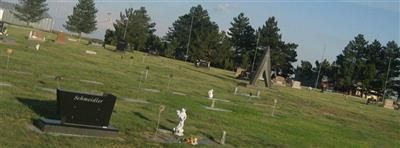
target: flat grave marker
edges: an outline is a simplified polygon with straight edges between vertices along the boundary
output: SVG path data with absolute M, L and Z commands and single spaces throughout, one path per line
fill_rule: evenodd
M 0 82 L 0 86 L 5 87 L 12 87 L 15 86 L 11 84 L 6 82 Z
M 104 83 L 90 80 L 81 80 L 79 81 L 92 84 L 99 85 L 104 85 Z
M 156 89 L 144 88 L 143 90 L 150 92 L 156 93 L 160 93 L 161 91 Z
M 138 99 L 128 98 L 124 97 L 126 98 L 120 98 L 123 100 L 128 102 L 137 103 L 149 104 L 151 102 L 149 102 L 145 100 Z
M 187 94 L 180 92 L 173 91 L 172 94 L 177 95 L 183 96 L 187 96 Z

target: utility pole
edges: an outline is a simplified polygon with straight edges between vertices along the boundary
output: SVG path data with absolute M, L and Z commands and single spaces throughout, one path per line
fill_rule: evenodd
M 384 100 L 386 95 L 387 81 L 389 76 L 390 70 L 391 61 L 391 57 L 389 57 L 389 62 L 387 70 L 387 73 L 384 85 L 383 102 Z
M 128 16 L 126 20 L 125 19 L 126 22 L 124 34 L 124 40 L 126 40 L 126 37 L 127 29 L 129 21 Z
M 255 64 L 255 63 L 257 52 L 259 42 L 260 32 L 259 30 L 257 33 L 257 38 L 255 51 L 253 60 L 252 65 L 251 72 L 253 72 Z
M 193 12 L 192 14 L 190 28 L 190 30 L 188 40 L 186 52 L 185 59 L 185 63 L 187 61 L 188 57 L 188 55 L 190 43 L 191 38 L 192 28 L 194 16 Z
M 319 68 L 317 77 L 314 88 L 316 89 L 318 85 L 320 73 L 322 68 L 322 64 L 324 60 L 325 53 L 326 47 L 326 45 L 324 45 L 324 48 L 321 60 Z

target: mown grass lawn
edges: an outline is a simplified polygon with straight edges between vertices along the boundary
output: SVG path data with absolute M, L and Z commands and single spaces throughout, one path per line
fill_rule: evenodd
M 41 44 L 41 48 L 38 52 L 32 48 L 33 43 L 24 39 L 30 29 L 18 27 L 9 27 L 10 36 L 16 39 L 16 44 L 6 44 L 0 43 L 0 82 L 12 84 L 12 87 L 0 86 L 0 141 L 1 147 L 173 147 L 188 146 L 183 144 L 167 144 L 152 142 L 147 137 L 154 134 L 159 106 L 163 104 L 166 108 L 162 115 L 161 128 L 171 129 L 177 125 L 178 121 L 176 110 L 183 107 L 187 109 L 188 118 L 185 124 L 185 135 L 219 140 L 224 129 L 227 133 L 227 145 L 199 145 L 203 147 L 400 147 L 400 112 L 371 105 L 364 105 L 362 100 L 337 94 L 321 93 L 304 89 L 300 90 L 284 87 L 275 86 L 271 89 L 261 88 L 261 98 L 249 98 L 233 94 L 234 87 L 245 82 L 233 79 L 233 72 L 214 68 L 210 70 L 195 68 L 193 64 L 155 56 L 146 56 L 143 52 L 126 53 L 122 59 L 121 54 L 111 50 L 83 43 L 68 42 L 64 45 L 55 44 L 49 41 Z M 62 89 L 95 93 L 110 92 L 118 97 L 111 120 L 111 125 L 119 129 L 123 141 L 110 139 L 57 136 L 45 134 L 39 134 L 31 130 L 32 120 L 42 117 L 52 118 L 56 117 L 55 94 L 40 89 L 43 88 L 57 88 L 58 84 L 54 76 L 64 77 L 59 83 Z M 203 109 L 212 103 L 205 98 L 209 89 L 214 89 L 215 98 L 230 100 L 231 102 L 216 102 L 216 107 L 231 110 L 233 112 L 219 112 Z M 10 58 L 9 69 L 6 71 L 6 48 L 15 49 Z M 146 104 L 130 102 L 120 99 L 125 97 L 145 100 L 151 103 Z M 143 72 L 146 66 L 150 67 L 148 80 L 140 82 Z M 275 117 L 271 116 L 272 107 L 274 98 L 278 100 L 278 106 Z M 256 90 L 240 87 L 240 92 L 256 94 Z M 160 89 L 160 93 L 147 92 L 142 88 Z M 84 82 L 80 80 L 98 81 L 105 85 L 98 85 Z M 97 51 L 97 55 L 91 55 L 85 54 L 85 50 Z M 187 96 L 173 95 L 172 91 L 180 92 L 188 94 Z M 169 91 L 167 87 L 171 73 L 173 76 Z M 55 34 L 46 34 L 48 39 L 55 39 Z

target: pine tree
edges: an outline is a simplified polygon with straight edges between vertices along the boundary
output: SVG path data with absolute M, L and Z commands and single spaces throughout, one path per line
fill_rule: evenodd
M 400 68 L 400 48 L 396 42 L 394 41 L 389 41 L 384 48 L 385 55 L 384 64 L 385 68 L 386 67 L 385 71 L 387 75 L 387 72 L 389 72 L 387 76 L 388 76 L 386 87 L 388 91 L 389 92 L 393 92 L 397 91 L 397 93 L 400 93 L 399 90 L 400 84 L 399 86 Z M 386 94 L 388 95 L 392 95 L 394 94 L 388 93 Z M 389 61 L 390 63 L 390 68 L 389 65 Z M 389 70 L 388 68 L 389 66 Z
M 114 22 L 114 27 L 116 36 L 116 40 L 125 40 L 130 45 L 130 49 L 146 51 L 149 51 L 149 48 L 153 48 L 155 45 L 150 44 L 155 42 L 156 36 L 152 33 L 156 32 L 154 28 L 156 24 L 151 22 L 151 18 L 148 16 L 147 11 L 144 6 L 139 8 L 140 9 L 134 10 L 133 8 L 125 9 L 124 15 L 121 11 L 120 15 L 120 19 L 115 21 L 117 22 L 115 24 Z
M 240 13 L 237 17 L 233 18 L 233 22 L 231 22 L 232 27 L 230 28 L 228 33 L 231 37 L 231 41 L 233 46 L 235 49 L 234 57 L 235 59 L 235 66 L 239 66 L 243 68 L 248 68 L 251 56 L 249 55 L 253 55 L 254 51 L 256 47 L 256 40 L 255 31 L 251 26 L 248 18 L 244 16 L 244 13 Z
M 269 46 L 271 50 L 271 67 L 274 72 L 280 75 L 285 77 L 289 77 L 290 75 L 294 74 L 294 68 L 292 65 L 292 63 L 297 61 L 296 56 L 297 58 L 297 53 L 295 50 L 298 46 L 297 44 L 293 43 L 285 43 L 281 38 L 282 34 L 279 34 L 280 29 L 278 28 L 278 24 L 275 18 L 276 17 L 270 17 L 262 27 L 258 29 L 260 33 L 259 42 L 259 46 L 265 49 L 268 45 Z M 261 53 L 258 55 L 262 55 Z
M 26 22 L 27 26 L 29 26 L 31 22 L 32 23 L 38 22 L 44 18 L 44 15 L 48 10 L 46 2 L 46 0 L 19 0 L 19 4 L 15 7 L 16 13 L 13 13 L 16 17 L 22 21 Z
M 178 46 L 175 51 L 176 55 L 176 58 L 183 60 L 185 59 L 187 48 L 188 50 L 188 56 L 189 61 L 194 61 L 198 59 L 210 60 L 212 56 L 213 50 L 216 50 L 218 41 L 218 33 L 219 29 L 217 24 L 211 21 L 207 11 L 200 5 L 191 8 L 189 13 L 179 17 L 172 25 L 169 29 L 166 38 L 168 42 L 175 40 L 178 42 Z M 190 43 L 188 48 L 189 38 L 190 34 Z
M 67 20 L 65 25 L 63 25 L 65 29 L 69 30 L 67 31 L 78 33 L 79 38 L 78 41 L 80 42 L 82 34 L 82 33 L 86 33 L 87 34 L 92 32 L 96 30 L 96 25 L 97 23 L 96 18 L 96 14 L 98 10 L 95 8 L 95 4 L 93 0 L 78 0 L 78 4 L 74 7 L 72 15 L 68 16 L 68 20 Z
M 355 90 L 357 86 L 365 88 L 365 83 L 363 84 L 362 82 L 364 73 L 363 70 L 365 67 L 366 58 L 365 57 L 365 53 L 368 43 L 369 42 L 365 40 L 363 35 L 359 34 L 351 41 L 348 44 L 342 52 L 342 54 L 338 55 L 337 58 L 336 62 L 338 66 L 338 71 L 340 79 L 338 84 L 339 84 L 337 89 L 340 89 L 344 91 L 349 91 Z

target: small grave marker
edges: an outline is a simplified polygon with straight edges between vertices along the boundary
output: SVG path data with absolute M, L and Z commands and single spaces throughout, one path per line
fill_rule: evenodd
M 8 71 L 9 67 L 9 62 L 10 56 L 13 52 L 13 49 L 9 48 L 7 48 L 6 51 L 7 55 L 7 59 L 6 68 Z
M 235 87 L 234 91 L 234 95 L 237 95 L 238 89 L 238 87 Z
M 95 55 L 97 54 L 97 52 L 89 50 L 86 50 L 85 52 L 86 54 Z
M 149 67 L 150 66 L 146 66 L 145 77 L 144 81 L 145 79 L 146 81 L 148 77 Z
M 65 44 L 65 33 L 60 32 L 57 34 L 56 41 L 55 42 L 59 44 Z
M 273 110 L 271 114 L 273 116 L 274 116 L 275 108 L 276 110 L 277 99 L 274 99 L 274 103 Z
M 220 142 L 223 146 L 225 144 L 226 136 L 226 131 L 224 131 L 223 130 L 221 140 Z
M 154 137 L 155 136 L 156 136 L 159 129 L 159 126 L 161 114 L 165 109 L 165 106 L 164 105 L 160 105 L 159 110 L 158 116 L 156 129 Z
M 132 55 L 130 58 L 130 62 L 129 66 L 130 68 L 133 62 L 134 57 Z
M 169 92 L 170 88 L 170 84 L 172 80 L 173 76 L 173 74 L 170 74 L 169 77 L 168 86 L 167 84 L 167 89 Z
M 139 79 L 139 90 L 141 87 L 142 80 L 143 74 L 145 72 L 139 72 L 141 73 Z

